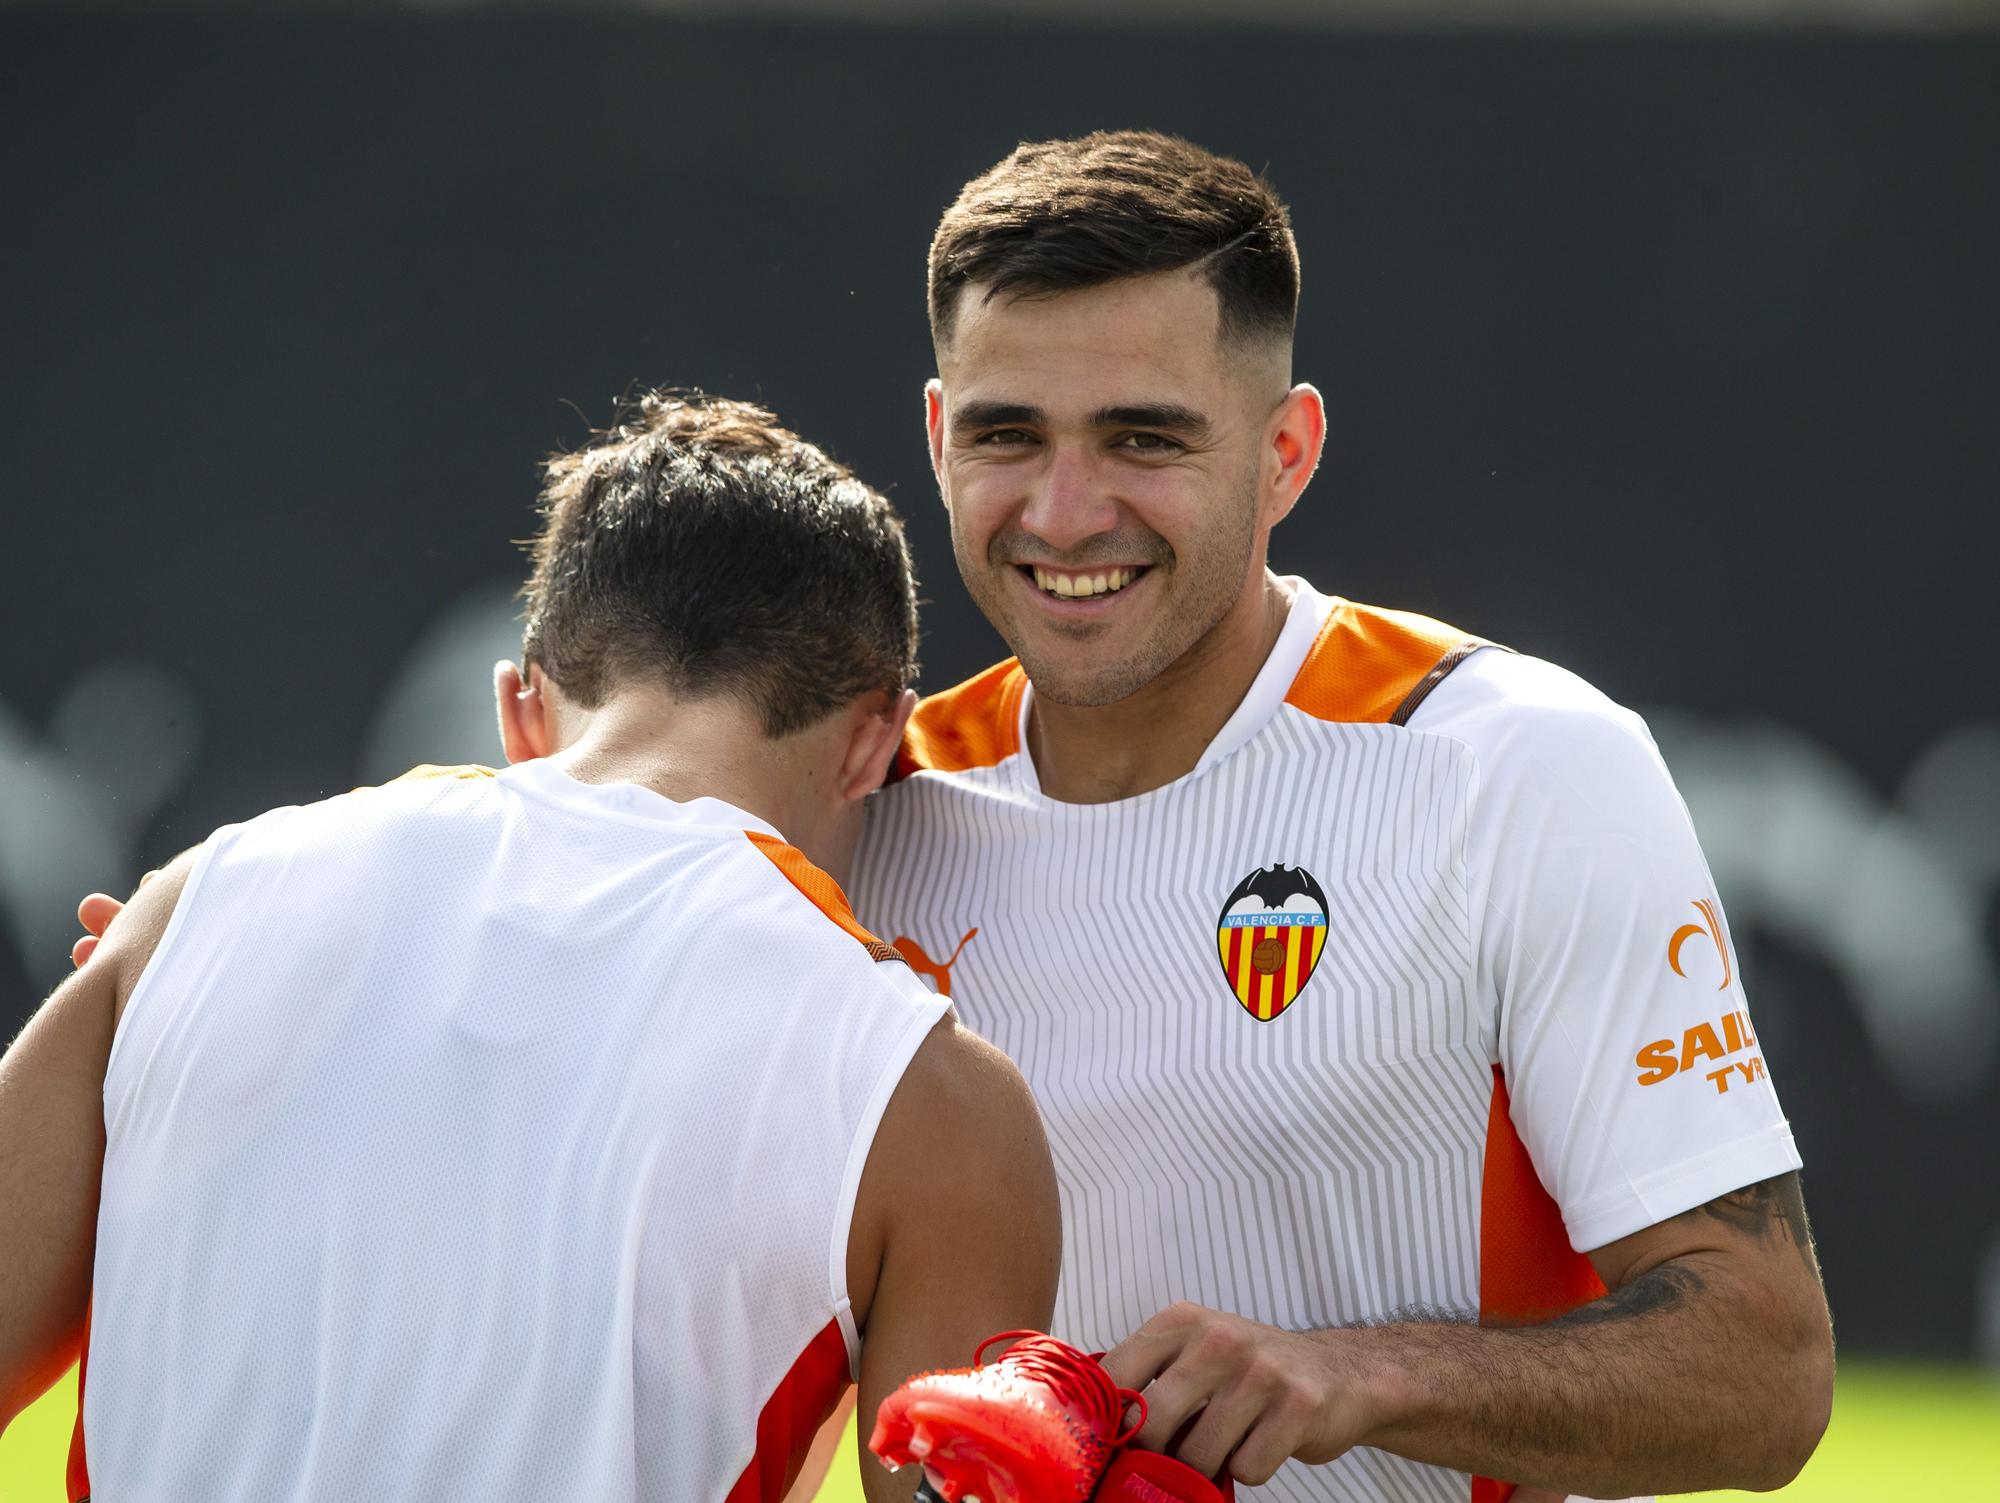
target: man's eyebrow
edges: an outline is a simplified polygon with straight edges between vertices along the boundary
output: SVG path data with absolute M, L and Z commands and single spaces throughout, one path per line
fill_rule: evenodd
M 1192 435 L 1207 434 L 1211 425 L 1204 415 L 1188 407 L 1172 403 L 1148 403 L 1136 405 L 1105 407 L 1092 414 L 1089 420 L 1092 427 L 1123 427 L 1167 430 Z
M 955 428 L 978 428 L 1017 425 L 1038 425 L 1046 423 L 1046 413 L 1036 406 L 1020 403 L 976 400 L 952 407 L 950 424 Z

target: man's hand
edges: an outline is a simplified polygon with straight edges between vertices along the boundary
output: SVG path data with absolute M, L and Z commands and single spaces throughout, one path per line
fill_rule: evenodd
M 104 893 L 90 893 L 80 903 L 77 910 L 78 921 L 87 932 L 73 944 L 71 955 L 73 966 L 81 968 L 96 950 L 110 924 L 127 904 Z M 160 874 L 158 869 L 143 874 L 137 886 L 142 889 Z
M 1120 1385 L 1145 1391 L 1150 1413 L 1140 1441 L 1156 1450 L 1198 1415 L 1175 1454 L 1190 1466 L 1264 1482 L 1288 1457 L 1322 1463 L 1359 1444 L 1427 1463 L 1596 1498 L 1729 1487 L 1776 1488 L 1795 1475 L 1817 1442 L 1831 1408 L 1832 1338 L 1795 1172 L 1740 1188 L 1589 1254 L 1610 1293 L 1542 1325 L 1506 1328 L 1423 1320 L 1293 1334 L 1187 1304 L 1169 1307 L 1106 1356 L 1105 1365 Z
M 1247 1486 L 1266 1482 L 1288 1458 L 1322 1465 L 1364 1440 L 1369 1424 L 1370 1397 L 1336 1333 L 1291 1333 L 1183 1302 L 1160 1313 L 1104 1357 L 1105 1367 L 1121 1386 L 1145 1390 L 1148 1420 L 1135 1440 L 1144 1448 L 1163 1452 L 1191 1416 L 1200 1416 L 1172 1454 L 1212 1478 L 1226 1472 Z M 1513 1503 L 1565 1503 L 1568 1493 L 1519 1487 Z
M 1208 1477 L 1224 1469 L 1244 1484 L 1263 1484 L 1290 1457 L 1315 1464 L 1331 1461 L 1361 1440 L 1372 1421 L 1370 1399 L 1355 1373 L 1343 1368 L 1341 1347 L 1318 1336 L 1292 1333 L 1184 1302 L 1162 1311 L 1104 1357 L 1104 1366 L 1119 1385 L 1145 1392 L 1148 1416 L 1137 1442 L 1148 1449 L 1165 1452 L 1172 1437 L 1194 1416 L 1200 1416 L 1173 1454 Z

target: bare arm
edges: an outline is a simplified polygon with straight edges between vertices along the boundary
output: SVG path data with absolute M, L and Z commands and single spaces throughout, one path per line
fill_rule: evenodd
M 1726 1195 L 1590 1254 L 1610 1293 L 1546 1325 L 1506 1329 L 1436 1322 L 1393 1323 L 1356 1330 L 1287 1333 L 1188 1305 L 1164 1311 L 1106 1358 L 1118 1382 L 1147 1389 L 1151 1414 L 1141 1442 L 1157 1446 L 1196 1410 L 1207 1410 L 1177 1454 L 1200 1469 L 1228 1467 L 1243 1482 L 1263 1481 L 1288 1457 L 1324 1463 L 1355 1445 L 1371 1445 L 1419 1460 L 1536 1486 L 1603 1497 L 1724 1487 L 1775 1488 L 1792 1479 L 1813 1450 L 1830 1414 L 1833 1364 L 1831 1332 L 1796 1174 L 1787 1174 Z
M 893 1476 L 865 1451 L 874 1416 L 883 1398 L 906 1378 L 933 1368 L 968 1365 L 976 1342 L 1001 1330 L 1045 1328 L 1052 1314 L 1060 1254 L 1060 1218 L 1055 1179 L 1038 1113 L 1027 1087 L 1005 1056 L 946 1017 L 921 1047 L 890 1103 L 863 1174 L 849 1256 L 849 1283 L 863 1337 L 858 1414 L 863 1488 L 869 1503 L 909 1500 L 917 1481 L 914 1468 Z
M 810 1503 L 817 1497 L 832 1468 L 840 1441 L 848 1425 L 854 1420 L 857 1393 L 851 1386 L 816 1435 L 796 1477 L 785 1495 L 784 1503 Z
M 103 938 L 102 953 L 53 992 L 0 1061 L 0 1246 L 8 1251 L 0 1263 L 0 1430 L 54 1382 L 79 1356 L 89 1295 L 104 1144 L 102 1093 L 105 1070 L 118 1014 L 158 941 L 183 885 L 188 862 L 184 857 L 147 885 Z
M 1796 1172 L 1738 1190 L 1592 1254 L 1610 1293 L 1547 1325 L 1509 1330 L 1414 1333 L 1399 1353 L 1389 1332 L 1375 1333 L 1396 1400 L 1373 1442 L 1405 1454 L 1517 1480 L 1610 1496 L 1734 1486 L 1768 1490 L 1789 1482 L 1812 1453 L 1830 1415 L 1833 1369 L 1832 1335 Z

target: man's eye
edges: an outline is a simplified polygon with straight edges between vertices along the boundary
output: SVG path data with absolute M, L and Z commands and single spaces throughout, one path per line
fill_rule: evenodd
M 1011 446 L 1031 442 L 1031 436 L 1025 430 L 1015 429 L 991 430 L 978 436 L 974 441 L 978 445 L 997 446 Z
M 1126 435 L 1117 441 L 1117 446 L 1148 454 L 1161 454 L 1179 451 L 1184 447 L 1174 440 L 1161 434 L 1140 432 Z

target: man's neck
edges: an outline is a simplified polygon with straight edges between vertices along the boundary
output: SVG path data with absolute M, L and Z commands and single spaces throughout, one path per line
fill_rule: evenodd
M 784 833 L 797 815 L 787 794 L 797 781 L 785 748 L 763 736 L 754 714 L 732 698 L 717 695 L 684 702 L 652 689 L 632 689 L 589 712 L 573 737 L 549 757 L 551 764 L 581 782 L 593 784 L 633 783 L 682 804 L 700 798 L 716 799 L 752 815 Z
M 1027 733 L 1027 748 L 1045 796 L 1065 803 L 1102 803 L 1137 796 L 1188 775 L 1242 701 L 1281 635 L 1292 601 L 1292 590 L 1267 572 L 1195 646 L 1140 690 L 1113 704 L 1096 707 L 1066 706 L 1034 698 Z

